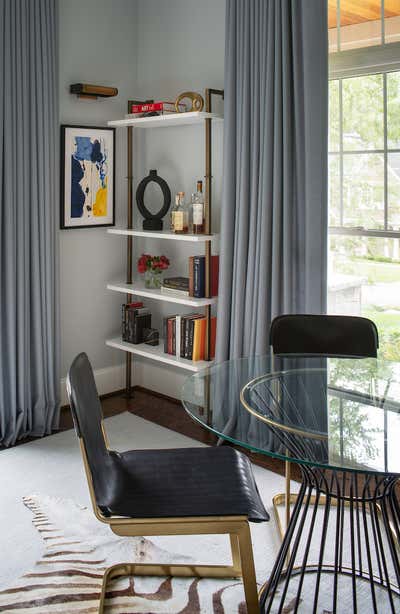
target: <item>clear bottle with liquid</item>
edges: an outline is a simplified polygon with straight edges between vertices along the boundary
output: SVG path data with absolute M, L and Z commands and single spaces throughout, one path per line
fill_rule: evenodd
M 180 195 L 176 194 L 175 199 L 175 203 L 171 211 L 170 216 L 170 228 L 171 232 L 174 232 L 175 228 L 175 214 L 179 209 L 179 196 Z
M 193 234 L 204 234 L 205 230 L 205 214 L 204 201 L 202 181 L 200 179 L 197 183 L 197 189 L 196 193 L 192 195 L 192 230 Z
M 178 234 L 184 234 L 188 233 L 189 229 L 188 217 L 188 212 L 187 208 L 185 204 L 185 192 L 178 192 L 177 196 L 178 198 L 176 207 L 174 207 L 174 217 L 173 215 L 174 232 Z

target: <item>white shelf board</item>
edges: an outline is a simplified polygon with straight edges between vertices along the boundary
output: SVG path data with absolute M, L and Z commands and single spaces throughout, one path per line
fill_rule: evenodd
M 152 299 L 178 304 L 187 305 L 191 307 L 202 307 L 214 304 L 217 302 L 217 297 L 207 298 L 181 297 L 162 293 L 160 289 L 152 289 L 146 288 L 142 282 L 136 282 L 133 284 L 128 284 L 121 282 L 116 282 L 107 284 L 107 289 L 118 292 L 146 297 Z
M 122 341 L 121 337 L 106 340 L 107 346 L 126 351 L 139 356 L 171 365 L 175 367 L 195 372 L 200 371 L 205 368 L 209 367 L 214 363 L 211 361 L 193 361 L 171 355 L 164 352 L 164 342 L 161 338 L 158 346 L 151 346 L 143 343 L 137 345 Z
M 142 128 L 165 127 L 203 123 L 202 122 L 206 119 L 211 119 L 220 121 L 224 121 L 221 115 L 213 113 L 194 111 L 196 112 L 177 113 L 167 115 L 136 118 L 127 118 L 119 120 L 112 120 L 107 122 L 108 126 L 117 127 L 135 127 Z
M 166 231 L 147 231 L 135 229 L 111 228 L 107 230 L 109 234 L 150 238 L 165 239 L 170 240 L 192 242 L 203 242 L 215 240 L 219 235 L 183 234 L 178 234 Z

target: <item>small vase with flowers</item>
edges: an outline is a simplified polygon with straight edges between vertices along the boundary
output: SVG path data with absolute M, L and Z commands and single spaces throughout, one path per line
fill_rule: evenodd
M 145 288 L 160 288 L 162 280 L 162 272 L 168 268 L 170 263 L 168 258 L 164 255 L 158 256 L 154 256 L 147 254 L 142 254 L 138 261 L 137 268 L 139 273 L 144 275 Z

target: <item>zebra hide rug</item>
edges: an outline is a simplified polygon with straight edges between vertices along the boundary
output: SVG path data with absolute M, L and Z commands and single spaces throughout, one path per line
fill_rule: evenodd
M 197 559 L 174 554 L 156 545 L 157 538 L 121 538 L 114 535 L 107 526 L 98 522 L 90 509 L 77 505 L 71 500 L 45 496 L 32 495 L 24 499 L 24 504 L 33 514 L 33 522 L 43 541 L 43 554 L 32 569 L 16 580 L 14 585 L 0 592 L 0 612 L 18 614 L 26 612 L 40 614 L 76 613 L 85 614 L 97 612 L 103 574 L 106 567 L 119 562 L 193 562 Z M 137 577 L 117 579 L 109 584 L 107 596 L 107 614 L 246 614 L 242 584 L 237 580 L 227 580 Z

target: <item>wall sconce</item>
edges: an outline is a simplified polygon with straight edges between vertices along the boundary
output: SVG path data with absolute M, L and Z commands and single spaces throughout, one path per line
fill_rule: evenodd
M 118 89 L 114 87 L 110 87 L 98 85 L 86 84 L 81 83 L 78 83 L 70 85 L 70 93 L 76 95 L 80 98 L 87 98 L 96 99 L 99 97 L 112 97 L 118 95 Z

